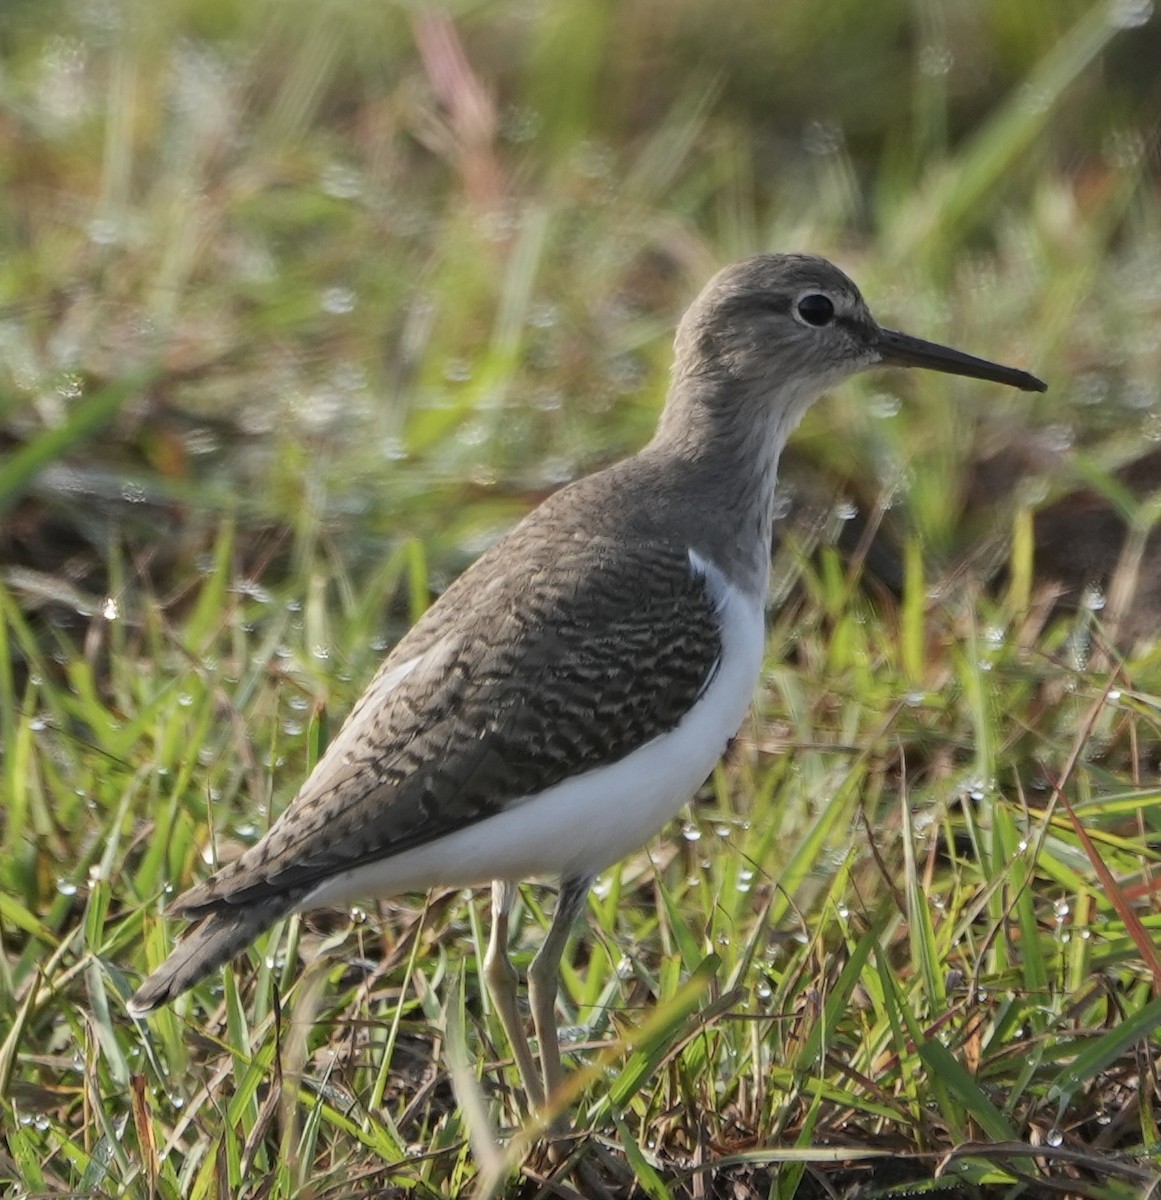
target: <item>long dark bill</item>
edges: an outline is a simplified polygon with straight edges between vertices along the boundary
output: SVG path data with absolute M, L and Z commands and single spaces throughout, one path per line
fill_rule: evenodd
M 1048 386 L 1038 378 L 1027 372 L 995 363 L 931 342 L 892 330 L 880 328 L 877 346 L 881 353 L 883 365 L 923 368 L 996 382 L 1027 391 L 1045 392 Z

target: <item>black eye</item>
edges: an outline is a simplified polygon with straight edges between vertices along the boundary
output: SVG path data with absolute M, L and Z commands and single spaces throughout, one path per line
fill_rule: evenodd
M 803 321 L 812 326 L 819 327 L 827 325 L 833 320 L 835 313 L 833 302 L 826 296 L 821 294 L 808 294 L 799 300 L 797 306 L 797 313 Z

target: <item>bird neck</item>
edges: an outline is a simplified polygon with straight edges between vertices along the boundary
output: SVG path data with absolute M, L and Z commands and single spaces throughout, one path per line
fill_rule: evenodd
M 680 491 L 686 511 L 697 516 L 686 522 L 699 533 L 695 551 L 717 563 L 728 575 L 751 594 L 764 596 L 768 577 L 778 465 L 786 441 L 817 394 L 815 388 L 776 386 L 771 380 L 744 381 L 678 374 L 675 378 L 654 438 L 643 453 L 666 464 L 666 473 Z

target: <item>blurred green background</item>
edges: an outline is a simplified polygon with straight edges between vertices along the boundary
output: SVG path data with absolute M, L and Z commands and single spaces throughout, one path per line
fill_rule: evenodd
M 941 563 L 975 543 L 994 502 L 1034 476 L 1033 501 L 1075 484 L 1072 450 L 1095 457 L 1088 475 L 1107 473 L 1161 437 L 1158 182 L 1161 26 L 1150 2 L 904 3 L 474 3 L 442 10 L 372 1 L 5 4 L 0 102 L 0 439 L 0 551 L 17 584 L 59 625 L 105 596 L 109 545 L 150 558 L 149 575 L 167 585 L 194 569 L 223 514 L 236 516 L 257 565 L 318 525 L 342 538 L 345 562 L 365 572 L 398 540 L 418 536 L 431 553 L 438 585 L 548 488 L 641 445 L 663 400 L 671 328 L 682 307 L 720 263 L 762 249 L 828 254 L 856 277 L 883 322 L 1039 371 L 1051 384 L 1046 397 L 1014 396 L 937 380 L 871 376 L 813 414 L 795 449 L 822 497 L 859 511 L 888 498 L 891 524 L 918 535 Z

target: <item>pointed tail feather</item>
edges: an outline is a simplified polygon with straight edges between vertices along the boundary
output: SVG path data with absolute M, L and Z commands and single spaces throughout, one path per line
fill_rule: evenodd
M 127 1008 L 132 1017 L 142 1017 L 170 1002 L 241 952 L 262 932 L 295 908 L 294 897 L 276 897 L 239 908 L 225 907 L 207 915 L 187 931 L 162 965 L 146 979 L 130 999 Z

